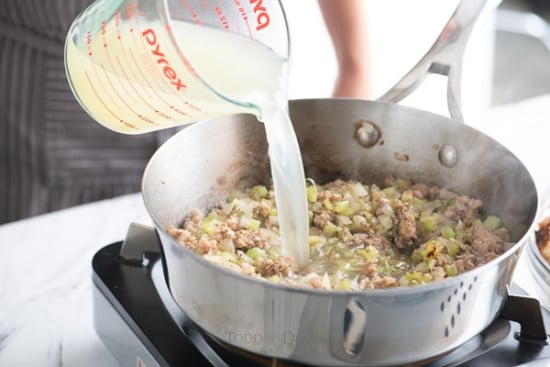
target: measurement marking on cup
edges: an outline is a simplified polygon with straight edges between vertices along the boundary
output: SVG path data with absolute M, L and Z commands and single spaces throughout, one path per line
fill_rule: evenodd
M 222 9 L 218 6 L 215 8 L 216 14 L 217 14 L 221 24 L 222 24 L 222 26 L 225 30 L 229 30 L 230 29 L 228 20 L 226 16 L 223 13 Z
M 126 17 L 127 19 L 131 19 L 133 15 L 132 6 L 131 1 L 127 2 L 125 9 L 126 9 Z
M 177 121 L 174 118 L 158 111 L 158 109 L 152 106 L 141 94 L 136 88 L 134 84 L 130 83 L 136 94 L 150 110 L 154 112 L 158 115 L 172 121 Z M 142 78 L 147 84 L 149 88 L 159 99 L 163 100 L 162 98 L 151 85 L 139 66 L 135 57 L 130 50 L 130 55 L 140 73 Z M 145 88 L 141 88 L 142 91 L 145 91 Z M 140 118 L 142 116 L 137 116 Z
M 126 71 L 126 68 L 123 67 L 119 57 L 117 55 L 116 59 L 119 66 L 119 68 L 123 74 L 125 82 L 126 81 L 132 88 L 132 83 L 129 81 L 131 80 L 129 76 Z M 131 99 L 133 103 L 136 103 L 137 101 L 134 97 L 128 90 L 125 86 L 122 79 L 120 81 L 121 86 L 124 88 L 124 93 Z M 126 64 L 129 68 L 129 64 L 127 61 Z
M 181 0 L 181 2 L 184 6 L 191 14 L 192 17 L 196 24 L 202 25 L 202 21 L 200 19 L 198 15 L 193 9 L 187 2 L 186 0 Z
M 115 31 L 118 40 L 121 40 L 120 25 L 121 19 L 121 15 L 119 10 L 117 10 L 114 15 L 114 19 Z
M 114 86 L 108 72 L 104 69 L 103 69 L 106 77 L 113 91 L 127 109 L 129 110 L 141 120 L 149 124 L 158 125 L 158 123 L 144 116 L 130 106 L 126 100 L 126 98 L 120 95 L 117 88 Z M 115 70 L 109 52 L 107 55 L 112 70 Z M 119 84 L 123 87 L 122 83 L 120 78 L 116 78 L 119 80 Z
M 104 75 L 108 82 L 111 88 L 114 93 L 122 103 L 125 106 L 130 110 L 135 113 L 137 113 L 130 106 L 125 99 L 119 94 L 118 90 L 119 89 L 114 86 L 113 82 L 110 77 L 109 72 L 104 68 L 106 67 L 102 67 Z M 107 52 L 107 57 L 112 70 L 114 71 L 115 70 L 110 55 L 111 54 Z
M 105 69 L 103 65 L 104 64 L 96 65 L 94 62 L 93 66 L 93 70 L 95 74 L 95 78 L 97 81 L 97 83 L 101 88 L 105 96 L 109 98 L 116 109 L 120 108 L 119 107 L 119 106 L 110 94 L 108 89 L 103 84 L 97 69 L 98 69 L 98 65 L 104 73 L 105 75 Z M 89 77 L 88 79 L 91 84 L 91 80 Z
M 136 126 L 124 120 L 114 113 L 105 103 L 99 94 L 94 85 L 91 81 L 89 74 L 85 71 L 85 75 L 92 90 L 95 95 L 100 102 L 107 111 L 121 123 L 127 127 L 131 129 L 136 130 Z
M 136 92 L 132 84 L 131 80 L 136 80 L 135 76 L 137 75 L 139 80 L 139 78 L 142 74 L 139 65 L 136 65 L 137 73 L 132 68 L 132 63 L 136 64 L 135 60 L 133 57 L 133 55 L 129 58 L 126 52 L 126 48 L 121 46 L 121 52 L 124 58 L 124 64 L 127 67 L 123 67 L 121 62 L 119 64 L 120 68 L 125 77 L 127 82 L 130 86 L 136 93 L 139 97 L 140 97 L 137 91 Z M 135 41 L 134 33 L 132 33 L 132 40 L 137 48 L 139 45 Z M 148 97 L 150 97 L 146 90 L 142 90 Z M 131 72 L 132 75 L 128 74 L 127 71 Z M 130 59 L 131 57 L 133 61 L 131 63 Z M 153 87 L 153 93 L 155 90 Z M 131 48 L 130 51 L 131 54 Z
M 93 55 L 92 46 L 92 35 L 90 31 L 88 31 L 86 35 L 86 41 L 88 53 L 88 57 L 89 55 L 90 57 Z
M 138 32 L 134 32 L 131 37 L 135 47 L 133 48 L 136 50 L 141 50 L 145 55 L 147 52 L 147 47 L 144 45 L 142 37 L 137 37 L 136 33 L 142 34 L 139 28 L 139 24 L 137 24 Z M 142 71 L 141 63 L 137 62 L 132 48 L 130 48 L 129 51 L 130 58 L 134 65 L 136 71 L 138 75 L 138 80 L 144 80 L 144 74 L 149 74 Z M 144 91 L 148 98 L 152 98 L 151 97 L 150 93 L 156 93 L 155 89 L 151 89 L 148 91 L 144 90 Z M 139 54 L 138 52 L 138 56 L 140 56 Z
M 101 23 L 101 33 L 103 41 L 103 47 L 107 48 L 107 38 L 106 34 L 107 32 L 106 27 L 106 23 L 107 22 L 103 21 Z
M 233 0 L 233 4 L 236 6 L 239 13 L 246 26 L 248 33 L 249 38 L 253 39 L 252 32 L 248 19 L 249 19 L 248 14 L 246 10 L 242 5 L 240 0 Z M 238 32 L 240 33 L 240 29 L 239 24 L 238 22 L 235 22 L 235 26 Z

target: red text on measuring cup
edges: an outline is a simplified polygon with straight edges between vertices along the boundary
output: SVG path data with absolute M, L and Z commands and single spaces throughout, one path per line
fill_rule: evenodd
M 185 91 L 187 87 L 181 80 L 178 76 L 176 71 L 172 68 L 169 62 L 163 52 L 161 52 L 160 46 L 155 32 L 151 27 L 142 32 L 142 35 L 150 46 L 152 46 L 151 52 L 153 56 L 156 60 L 156 63 L 161 66 L 164 76 L 175 86 L 177 91 Z
M 250 3 L 255 5 L 253 10 L 256 17 L 257 25 L 256 30 L 258 31 L 267 27 L 269 27 L 268 26 L 270 22 L 270 18 L 266 8 L 263 4 L 263 0 L 250 0 Z

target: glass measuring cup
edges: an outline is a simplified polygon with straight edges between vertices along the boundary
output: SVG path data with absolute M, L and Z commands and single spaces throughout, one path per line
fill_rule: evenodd
M 285 16 L 280 0 L 96 0 L 75 19 L 68 32 L 65 47 L 65 65 L 70 86 L 78 101 L 91 117 L 106 127 L 121 133 L 136 134 L 189 123 L 216 116 L 242 112 L 254 112 L 255 106 L 250 101 L 254 98 L 249 94 L 262 90 L 268 94 L 277 84 L 281 71 L 269 67 L 270 63 L 276 65 L 287 59 L 289 50 L 288 30 Z M 274 72 L 265 74 L 266 67 Z

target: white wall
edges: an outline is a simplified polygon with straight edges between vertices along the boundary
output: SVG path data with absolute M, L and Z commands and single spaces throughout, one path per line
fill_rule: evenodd
M 381 95 L 389 89 L 419 61 L 433 43 L 456 7 L 459 0 L 365 0 L 366 6 L 365 20 L 368 24 L 370 51 L 368 56 L 373 72 L 373 83 L 372 88 L 375 98 Z M 336 63 L 331 43 L 319 10 L 317 0 L 283 0 L 290 30 L 292 59 L 289 95 L 291 99 L 304 98 L 329 97 L 336 74 Z M 462 86 L 463 90 L 463 109 L 466 120 L 473 118 L 483 112 L 490 106 L 492 78 L 494 32 L 494 18 L 485 20 L 483 27 L 476 29 L 466 51 L 463 68 Z M 448 115 L 446 101 L 446 77 L 430 76 L 420 88 L 402 103 L 426 110 Z

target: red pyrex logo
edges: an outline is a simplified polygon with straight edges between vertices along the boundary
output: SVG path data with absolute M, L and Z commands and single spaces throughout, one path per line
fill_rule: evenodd
M 157 64 L 161 66 L 162 68 L 163 75 L 175 86 L 177 91 L 185 91 L 187 87 L 181 80 L 178 76 L 176 72 L 171 66 L 165 55 L 161 51 L 156 34 L 153 29 L 149 28 L 142 32 L 142 35 L 151 47 L 152 45 L 151 52 Z
M 263 0 L 250 0 L 250 4 L 254 4 L 254 8 L 253 9 L 254 13 L 256 16 L 256 20 L 257 24 L 256 29 L 258 31 L 268 27 L 268 26 L 270 22 L 270 18 L 266 8 L 263 4 Z

